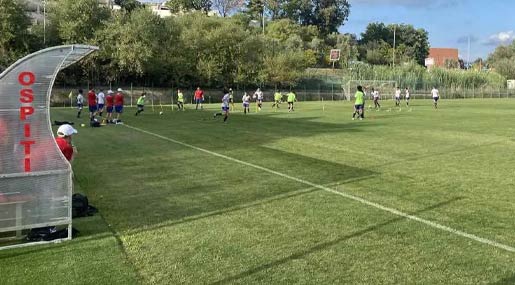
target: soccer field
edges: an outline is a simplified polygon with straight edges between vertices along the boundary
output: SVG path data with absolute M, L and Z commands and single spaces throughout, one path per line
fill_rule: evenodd
M 79 128 L 74 140 L 80 152 L 73 164 L 75 175 L 75 192 L 85 193 L 100 213 L 92 217 L 74 220 L 74 225 L 82 234 L 72 241 L 55 245 L 0 251 L 0 276 L 2 284 L 26 283 L 99 284 L 373 284 L 515 284 L 515 186 L 513 166 L 515 159 L 515 100 L 443 100 L 435 111 L 430 100 L 414 100 L 411 109 L 396 110 L 392 101 L 383 101 L 383 111 L 366 111 L 366 120 L 351 121 L 352 103 L 345 102 L 300 102 L 293 113 L 288 113 L 286 103 L 275 113 L 267 101 L 262 112 L 243 115 L 240 103 L 226 124 L 213 116 L 220 104 L 209 105 L 202 111 L 196 111 L 188 104 L 185 112 L 172 112 L 168 105 L 162 115 L 148 107 L 141 116 L 135 117 L 129 107 L 123 117 L 125 125 L 110 125 L 99 128 Z M 73 109 L 53 109 L 53 119 L 86 123 L 87 118 L 77 121 Z

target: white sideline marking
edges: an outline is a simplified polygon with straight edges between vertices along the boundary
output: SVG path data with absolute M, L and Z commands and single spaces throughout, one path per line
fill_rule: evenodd
M 282 173 L 257 165 L 237 159 L 211 151 L 198 147 L 179 141 L 154 133 L 138 128 L 127 125 L 123 125 L 129 128 L 147 134 L 193 149 L 215 156 L 254 168 L 273 174 L 319 189 L 338 195 L 393 214 L 399 216 L 428 225 L 428 226 L 479 242 L 488 245 L 502 249 L 511 252 L 515 252 L 515 248 L 504 244 L 458 230 L 412 215 L 402 212 L 398 210 L 381 205 L 347 193 L 334 190 L 330 188 Z

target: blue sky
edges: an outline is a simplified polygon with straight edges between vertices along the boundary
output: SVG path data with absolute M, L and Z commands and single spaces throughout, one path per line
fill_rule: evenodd
M 471 60 L 481 57 L 486 58 L 498 45 L 510 43 L 515 39 L 515 0 L 349 0 L 351 7 L 351 11 L 348 21 L 339 30 L 343 33 L 353 33 L 359 36 L 370 22 L 384 22 L 385 24 L 398 23 L 412 24 L 417 28 L 423 28 L 429 32 L 429 39 L 431 47 L 441 47 L 458 48 L 460 56 L 466 60 L 468 52 L 468 39 L 470 35 L 471 43 L 470 56 Z

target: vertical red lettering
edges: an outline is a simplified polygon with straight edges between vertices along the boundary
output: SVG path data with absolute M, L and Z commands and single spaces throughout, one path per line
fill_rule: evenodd
M 26 120 L 28 116 L 33 114 L 34 112 L 34 108 L 30 106 L 24 106 L 20 107 L 20 118 L 22 121 Z
M 22 89 L 20 92 L 20 102 L 23 103 L 32 103 L 34 100 L 33 90 L 31 89 Z
M 24 126 L 24 136 L 28 138 L 29 137 L 31 136 L 31 131 L 30 124 L 26 123 Z
M 30 155 L 31 151 L 30 146 L 33 144 L 35 144 L 35 141 L 21 141 L 20 144 L 25 146 L 25 155 Z
M 19 75 L 18 80 L 21 85 L 25 86 L 29 86 L 35 83 L 35 77 L 34 73 L 30 72 L 21 72 Z
M 28 157 L 24 159 L 24 171 L 27 172 L 31 172 L 31 161 L 29 157 Z

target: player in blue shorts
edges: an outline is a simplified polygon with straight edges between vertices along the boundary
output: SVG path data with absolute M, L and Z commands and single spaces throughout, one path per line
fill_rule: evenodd
M 224 95 L 222 99 L 222 103 L 221 106 L 222 112 L 218 113 L 215 113 L 214 116 L 215 117 L 224 115 L 224 122 L 226 122 L 228 118 L 229 113 L 229 109 L 230 95 L 228 90 L 226 89 L 224 89 Z

